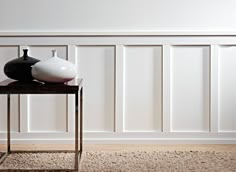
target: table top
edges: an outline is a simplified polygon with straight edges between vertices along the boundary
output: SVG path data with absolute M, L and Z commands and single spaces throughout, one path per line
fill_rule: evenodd
M 82 79 L 77 79 L 77 84 L 73 84 L 73 82 L 63 83 L 45 83 L 37 81 L 26 82 L 22 82 L 9 79 L 2 81 L 0 81 L 0 94 L 72 94 L 78 92 L 78 91 L 82 85 Z

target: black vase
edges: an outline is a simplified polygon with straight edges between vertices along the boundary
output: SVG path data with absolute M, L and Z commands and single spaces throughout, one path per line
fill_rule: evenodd
M 24 52 L 22 57 L 12 60 L 6 63 L 4 67 L 4 72 L 6 76 L 12 79 L 20 81 L 29 82 L 27 81 L 32 81 L 33 79 L 31 72 L 31 66 L 38 62 L 39 62 L 39 60 L 28 56 L 28 49 L 23 49 L 23 53 Z

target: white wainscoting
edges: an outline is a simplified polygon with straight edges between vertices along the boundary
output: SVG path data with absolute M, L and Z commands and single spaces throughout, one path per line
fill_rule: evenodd
M 115 103 L 115 50 L 115 46 L 77 46 L 76 48 L 77 54 L 76 59 L 77 57 L 78 75 L 80 78 L 84 78 L 84 114 L 88 114 L 84 116 L 84 130 L 94 132 L 103 132 L 105 131 L 110 132 L 114 132 L 114 128 L 115 124 L 114 121 L 115 113 L 114 115 Z
M 161 105 L 162 93 L 162 63 L 162 46 L 144 46 L 126 46 L 124 49 L 124 113 L 124 131 L 146 131 L 144 132 L 153 131 L 161 131 L 162 125 L 161 119 L 162 115 L 161 116 L 162 109 Z
M 192 46 L 173 46 L 171 49 L 171 57 L 170 61 L 171 71 L 171 91 L 170 89 L 171 95 L 171 131 L 197 131 L 201 132 L 205 131 L 209 131 L 209 115 L 210 110 L 209 103 L 209 95 L 210 90 L 209 87 L 210 83 L 209 72 L 210 67 L 209 64 L 209 46 L 201 46 L 196 45 Z
M 236 112 L 235 114 L 236 108 L 235 104 L 236 100 L 236 75 L 235 71 L 236 59 L 236 46 L 231 45 L 228 46 L 220 46 L 219 49 L 220 53 L 219 54 L 219 103 L 220 101 L 219 108 L 219 130 L 222 131 L 228 131 L 235 132 L 236 130 L 236 124 L 235 126 L 236 118 Z
M 38 36 L 0 36 L 0 80 L 6 79 L 3 70 L 4 64 L 8 61 L 21 55 L 24 48 L 28 48 L 31 56 L 41 59 L 50 58 L 52 49 L 57 49 L 59 57 L 70 61 L 76 64 L 78 68 L 78 78 L 84 78 L 84 134 L 86 143 L 236 143 L 236 110 L 235 106 L 236 98 L 236 36 L 189 36 L 148 35 L 126 36 L 116 35 L 98 36 L 94 35 L 88 36 L 42 36 Z M 11 103 L 11 117 L 12 137 L 14 143 L 73 143 L 74 113 L 73 95 L 13 95 Z M 0 139 L 4 140 L 6 136 L 6 96 L 2 95 L 0 99 Z

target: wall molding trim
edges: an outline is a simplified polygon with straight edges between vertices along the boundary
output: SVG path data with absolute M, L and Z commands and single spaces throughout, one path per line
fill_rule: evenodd
M 128 31 L 130 30 L 124 31 L 113 31 L 107 30 L 109 31 L 102 30 L 104 31 L 66 31 L 60 32 L 48 31 L 34 32 L 36 31 L 18 32 L 9 32 L 0 31 L 0 37 L 6 37 L 11 36 L 15 37 L 22 36 L 34 36 L 38 37 L 43 36 L 236 36 L 236 31 L 160 31 L 151 31 L 153 30 L 147 31 L 138 31 L 140 30 L 134 31 L 136 30 Z
M 167 133 L 159 132 L 125 132 L 121 133 L 107 132 L 84 132 L 84 143 L 87 144 L 236 144 L 236 132 L 221 132 L 217 133 L 201 132 L 172 132 Z M 13 144 L 74 144 L 74 132 L 48 132 L 36 132 L 26 133 L 28 132 L 19 133 L 13 132 L 12 135 L 12 140 L 11 140 Z M 6 133 L 0 132 L 0 144 L 6 144 Z

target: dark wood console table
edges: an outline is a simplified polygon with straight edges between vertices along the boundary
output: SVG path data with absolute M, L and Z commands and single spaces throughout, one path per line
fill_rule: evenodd
M 16 153 L 29 153 L 56 152 L 73 152 L 75 155 L 75 162 L 74 169 L 31 169 L 38 171 L 64 171 L 62 170 L 71 171 L 78 171 L 83 148 L 83 84 L 82 79 L 78 79 L 76 84 L 70 84 L 70 82 L 66 84 L 53 84 L 45 83 L 34 81 L 28 83 L 10 80 L 5 80 L 0 83 L 0 94 L 7 94 L 7 150 L 4 154 L 0 160 L 0 165 L 4 161 L 9 154 Z M 11 151 L 11 139 L 10 116 L 10 94 L 74 94 L 75 96 L 75 150 L 73 151 L 64 150 L 58 151 Z M 20 171 L 24 171 L 24 169 L 20 169 Z M 79 99 L 80 96 L 80 101 Z M 25 170 L 28 171 L 30 170 Z

